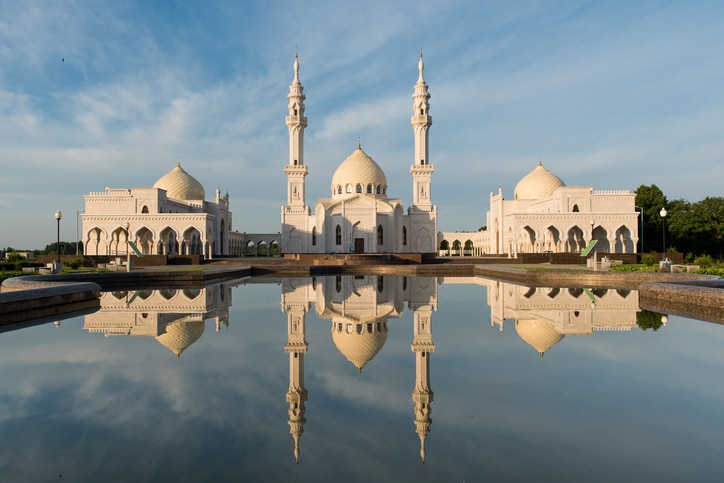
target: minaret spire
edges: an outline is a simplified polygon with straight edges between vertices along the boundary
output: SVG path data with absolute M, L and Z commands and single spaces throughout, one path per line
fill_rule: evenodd
M 432 122 L 432 118 L 429 113 L 430 107 L 429 103 L 430 95 L 428 91 L 428 86 L 423 77 L 424 65 L 421 46 L 418 65 L 419 77 L 414 87 L 413 100 L 413 114 L 411 120 L 415 138 L 415 158 L 410 172 L 413 177 L 413 205 L 424 210 L 430 210 L 432 206 L 430 190 L 431 186 L 431 175 L 434 171 L 429 159 L 428 138 L 428 132 Z
M 304 114 L 305 110 L 304 99 L 305 101 L 304 89 L 299 79 L 299 64 L 298 51 L 295 51 L 294 70 L 294 78 L 289 88 L 288 101 L 288 114 L 286 118 L 286 124 L 289 130 L 289 160 L 284 172 L 288 175 L 288 192 L 287 207 L 306 208 L 305 195 L 305 180 L 308 170 L 304 162 L 304 131 L 307 126 L 307 119 Z

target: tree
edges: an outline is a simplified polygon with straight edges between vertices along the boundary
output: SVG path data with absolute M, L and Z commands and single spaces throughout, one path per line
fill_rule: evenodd
M 46 245 L 45 249 L 41 251 L 41 254 L 46 255 L 66 255 L 75 254 L 76 250 L 76 246 L 75 242 L 67 242 L 61 241 L 59 247 L 61 252 L 58 252 L 58 246 L 57 242 L 51 243 L 53 244 Z
M 706 197 L 705 199 L 692 204 L 682 200 L 675 200 L 670 203 L 670 215 L 667 220 L 667 227 L 674 245 L 681 251 L 695 256 L 702 255 L 708 255 L 720 259 L 724 254 L 724 197 Z
M 642 232 L 638 237 L 645 242 L 645 246 L 640 246 L 640 253 L 644 253 L 648 250 L 663 251 L 663 222 L 660 213 L 661 208 L 666 208 L 668 212 L 668 202 L 666 197 L 660 189 L 654 184 L 650 186 L 642 185 L 637 188 L 635 202 L 637 207 L 641 207 L 643 219 L 642 223 L 643 227 Z

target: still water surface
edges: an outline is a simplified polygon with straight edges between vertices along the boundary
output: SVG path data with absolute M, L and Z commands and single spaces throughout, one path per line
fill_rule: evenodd
M 185 290 L 143 290 L 103 294 L 101 310 L 92 314 L 0 334 L 0 442 L 0 480 L 5 481 L 475 481 L 719 481 L 724 471 L 724 326 L 671 316 L 663 326 L 660 315 L 640 311 L 636 291 L 530 288 L 486 280 L 364 276 L 235 282 Z

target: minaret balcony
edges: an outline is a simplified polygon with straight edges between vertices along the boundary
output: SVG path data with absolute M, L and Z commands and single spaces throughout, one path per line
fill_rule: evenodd
M 306 127 L 307 125 L 307 118 L 304 116 L 295 115 L 297 116 L 286 116 L 286 124 L 287 126 L 294 125 L 300 125 Z

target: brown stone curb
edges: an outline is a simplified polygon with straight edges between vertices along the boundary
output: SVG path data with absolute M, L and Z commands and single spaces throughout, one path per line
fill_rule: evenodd
M 573 288 L 581 287 L 594 288 L 616 288 L 636 290 L 643 284 L 649 282 L 667 282 L 684 283 L 700 281 L 704 282 L 718 280 L 717 276 L 679 273 L 631 272 L 597 272 L 589 270 L 529 270 L 517 268 L 482 266 L 475 266 L 474 275 L 492 279 L 510 282 L 531 287 L 550 287 Z
M 33 280 L 22 280 L 33 277 L 17 277 L 3 282 L 3 292 L 0 292 L 0 325 L 6 325 L 39 318 L 90 309 L 97 310 L 100 305 L 99 299 L 101 288 L 98 284 L 88 282 L 76 283 L 54 282 L 40 282 Z M 11 290 L 6 292 L 6 286 Z
M 651 311 L 677 315 L 724 324 L 724 280 L 672 282 L 651 282 L 642 284 L 639 288 L 639 305 L 644 309 Z

